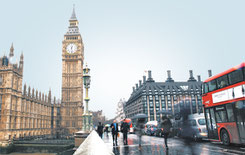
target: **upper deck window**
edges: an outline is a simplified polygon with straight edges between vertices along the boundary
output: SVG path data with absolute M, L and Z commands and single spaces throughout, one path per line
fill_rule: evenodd
M 229 86 L 240 82 L 245 81 L 245 68 L 243 67 L 242 67 L 238 69 L 229 73 L 227 73 L 224 75 L 203 84 L 202 87 L 203 94 L 205 94 L 209 92 Z
M 217 80 L 218 89 L 221 88 L 228 86 L 228 80 L 227 75 L 226 75 L 219 77 Z
M 237 69 L 239 70 L 236 70 L 228 74 L 229 82 L 231 84 L 233 84 L 243 81 L 243 74 L 242 69 Z
M 203 91 L 204 95 L 206 93 L 208 93 L 208 84 L 206 83 L 204 83 L 203 87 Z
M 217 89 L 216 80 L 211 80 L 213 81 L 208 82 L 208 85 L 209 91 L 213 91 Z

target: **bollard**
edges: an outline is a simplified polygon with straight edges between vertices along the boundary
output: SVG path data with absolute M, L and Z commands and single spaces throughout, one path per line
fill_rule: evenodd
M 74 137 L 75 139 L 75 148 L 74 149 L 78 148 L 84 141 L 88 136 L 90 133 L 89 132 L 79 131 L 77 132 L 76 132 Z
M 93 130 L 75 152 L 73 155 L 114 155 L 114 153 L 108 149 L 107 145 L 104 142 L 99 136 L 95 130 Z

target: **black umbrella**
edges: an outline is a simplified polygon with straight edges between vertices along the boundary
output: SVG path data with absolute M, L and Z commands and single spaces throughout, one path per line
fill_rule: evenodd
M 146 114 L 140 113 L 142 114 L 137 114 L 131 118 L 134 119 L 147 118 L 148 116 Z
M 160 111 L 158 111 L 157 114 L 163 114 L 168 115 L 172 115 L 172 111 L 162 110 Z

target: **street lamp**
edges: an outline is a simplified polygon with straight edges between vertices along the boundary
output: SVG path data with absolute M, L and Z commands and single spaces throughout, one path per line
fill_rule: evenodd
M 83 116 L 83 131 L 90 131 L 92 128 L 92 115 L 89 113 L 88 108 L 88 103 L 90 99 L 89 100 L 88 94 L 88 90 L 90 87 L 91 78 L 90 74 L 90 70 L 87 66 L 87 63 L 86 66 L 83 70 L 83 82 L 85 89 L 85 96 L 84 101 L 85 99 L 86 105 L 85 110 Z
M 90 99 L 89 100 L 88 94 L 88 90 L 90 87 L 91 78 L 90 75 L 90 70 L 87 66 L 86 64 L 86 66 L 83 70 L 83 78 L 84 86 L 86 90 L 85 89 L 86 92 L 85 99 L 84 99 L 86 103 L 86 107 L 85 114 L 88 114 L 88 103 Z

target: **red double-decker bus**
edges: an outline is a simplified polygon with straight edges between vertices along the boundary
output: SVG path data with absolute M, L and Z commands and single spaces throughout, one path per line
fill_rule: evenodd
M 223 142 L 223 144 L 228 145 L 231 143 L 241 144 L 245 144 L 245 68 L 245 63 L 243 63 L 230 69 L 226 71 L 211 77 L 204 81 L 203 86 L 203 92 L 202 97 L 205 115 L 207 129 L 208 131 L 208 137 L 210 140 Z

